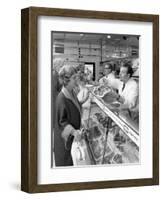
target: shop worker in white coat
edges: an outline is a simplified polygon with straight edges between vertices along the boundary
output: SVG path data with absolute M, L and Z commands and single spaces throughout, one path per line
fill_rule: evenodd
M 104 65 L 104 74 L 105 76 L 100 79 L 99 82 L 100 84 L 109 86 L 113 87 L 113 85 L 115 81 L 115 76 L 112 72 L 112 65 L 108 63 Z
M 130 63 L 125 63 L 121 66 L 120 71 L 120 82 L 121 80 L 122 84 L 120 84 L 118 89 L 119 93 L 119 95 L 117 99 L 120 103 L 122 103 L 119 109 L 122 110 L 128 110 L 130 115 L 132 115 L 131 117 L 137 118 L 138 116 L 139 109 L 138 102 L 138 97 L 139 93 L 138 89 L 138 83 L 132 78 L 133 70 Z

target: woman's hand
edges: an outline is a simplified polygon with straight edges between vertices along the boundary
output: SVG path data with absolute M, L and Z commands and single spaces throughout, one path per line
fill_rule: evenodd
M 82 137 L 82 134 L 80 130 L 74 130 L 73 134 L 75 138 L 76 141 L 81 141 Z

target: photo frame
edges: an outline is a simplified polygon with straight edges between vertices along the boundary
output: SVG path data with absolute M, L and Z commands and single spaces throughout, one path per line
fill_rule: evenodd
M 62 191 L 90 189 L 99 189 L 121 187 L 159 185 L 159 16 L 150 14 L 124 13 L 100 11 L 81 10 L 77 10 L 53 8 L 30 7 L 28 8 L 22 9 L 21 14 L 21 190 L 29 193 Z M 152 28 L 152 41 L 150 41 L 152 45 L 151 72 L 152 76 L 149 82 L 151 86 L 150 90 L 152 95 L 151 104 L 151 121 L 152 119 L 151 136 L 152 140 L 151 147 L 151 176 L 147 177 L 140 176 L 140 178 L 118 178 L 107 180 L 101 177 L 101 180 L 92 181 L 84 179 L 83 181 L 75 180 L 76 181 L 54 182 L 50 181 L 45 184 L 38 181 L 40 174 L 39 164 L 40 166 L 38 151 L 39 151 L 38 142 L 40 135 L 39 131 L 40 131 L 38 120 L 40 113 L 38 103 L 39 96 L 38 93 L 41 89 L 39 79 L 39 66 L 40 62 L 38 58 L 39 53 L 39 40 L 38 36 L 40 29 L 38 29 L 38 21 L 39 17 L 54 17 L 58 18 L 60 17 L 68 20 L 72 18 L 76 20 L 84 19 L 86 21 L 94 20 L 95 24 L 102 20 L 104 20 L 106 24 L 109 19 L 113 25 L 117 21 L 122 22 L 143 23 L 150 23 Z M 148 71 L 147 66 L 144 66 L 144 70 Z M 55 175 L 60 172 L 58 170 Z

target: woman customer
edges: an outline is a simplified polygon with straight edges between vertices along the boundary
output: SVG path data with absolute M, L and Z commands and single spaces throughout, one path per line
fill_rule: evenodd
M 62 81 L 63 85 L 62 89 L 57 98 L 56 103 L 56 120 L 54 136 L 54 149 L 55 165 L 58 166 L 72 166 L 73 164 L 71 153 L 72 141 L 73 143 L 74 137 L 76 140 L 80 140 L 81 136 L 80 136 L 81 116 L 81 106 L 74 91 L 74 90 L 78 85 L 78 74 L 77 69 L 72 66 L 68 65 L 64 65 L 61 69 L 59 73 L 59 76 Z

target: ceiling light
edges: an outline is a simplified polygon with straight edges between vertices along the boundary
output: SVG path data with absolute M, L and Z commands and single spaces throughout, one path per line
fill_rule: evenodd
M 127 37 L 125 36 L 122 37 L 124 38 L 122 39 L 127 40 Z

